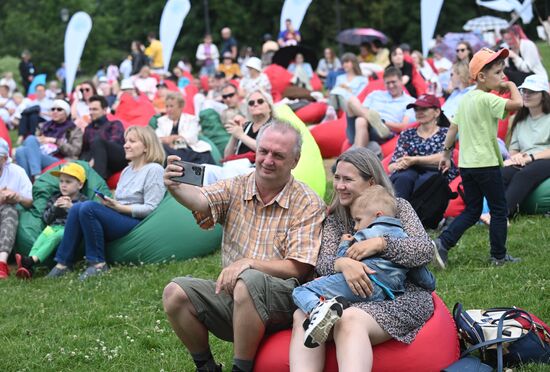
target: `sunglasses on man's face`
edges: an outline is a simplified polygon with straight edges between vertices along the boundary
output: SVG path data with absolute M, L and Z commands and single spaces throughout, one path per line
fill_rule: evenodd
M 252 107 L 253 106 L 257 103 L 259 105 L 263 104 L 264 102 L 265 104 L 265 100 L 261 98 L 257 100 L 252 100 L 248 101 L 248 106 Z
M 234 91 L 233 93 L 223 94 L 222 97 L 224 99 L 228 99 L 233 97 L 233 95 L 234 97 L 236 93 Z
M 51 108 L 51 111 L 56 111 L 60 112 L 65 110 L 63 109 L 58 107 L 55 107 Z

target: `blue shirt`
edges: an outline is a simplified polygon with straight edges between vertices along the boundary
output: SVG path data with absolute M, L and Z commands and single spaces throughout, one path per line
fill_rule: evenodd
M 472 85 L 462 90 L 455 89 L 447 99 L 442 107 L 442 110 L 449 119 L 451 119 L 457 114 L 459 104 L 463 96 L 471 90 L 475 89 L 475 85 Z
M 407 109 L 406 106 L 410 103 L 414 103 L 416 99 L 403 93 L 402 95 L 394 99 L 388 91 L 377 90 L 370 93 L 363 102 L 363 106 L 367 108 L 372 109 L 378 112 L 383 120 L 389 122 L 399 123 L 403 122 L 404 118 L 407 117 L 412 121 L 416 121 L 413 109 Z

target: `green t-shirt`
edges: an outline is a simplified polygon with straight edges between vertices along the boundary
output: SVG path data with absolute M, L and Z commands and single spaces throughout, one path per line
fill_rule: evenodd
M 498 124 L 498 120 L 506 118 L 507 112 L 505 108 L 507 100 L 494 94 L 485 92 L 479 89 L 475 89 L 465 94 L 461 101 L 453 121 L 458 127 L 458 131 L 460 143 L 459 160 L 459 167 L 464 168 L 477 168 L 497 166 L 502 166 L 503 162 L 497 140 Z
M 536 119 L 532 119 L 529 115 L 525 120 L 518 123 L 513 131 L 510 146 L 510 150 L 513 150 L 530 154 L 536 154 L 545 150 L 550 149 L 550 114 L 546 114 Z

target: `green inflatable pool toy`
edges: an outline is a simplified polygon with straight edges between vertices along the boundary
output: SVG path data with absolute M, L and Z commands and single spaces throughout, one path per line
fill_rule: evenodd
M 295 178 L 305 183 L 309 186 L 323 199 L 326 191 L 326 179 L 322 156 L 318 146 L 306 125 L 301 121 L 287 105 L 278 105 L 275 109 L 275 116 L 280 119 L 291 123 L 299 130 L 302 136 L 303 142 L 300 160 L 292 173 Z
M 542 214 L 546 213 L 550 211 L 550 177 L 544 181 L 536 188 L 529 195 L 520 206 L 520 212 L 524 214 Z
M 173 260 L 182 260 L 208 254 L 219 248 L 221 244 L 222 228 L 218 225 L 212 230 L 203 230 L 196 224 L 191 212 L 176 202 L 171 195 L 167 194 L 156 210 L 145 219 L 127 235 L 106 245 L 106 254 L 108 262 L 127 264 L 157 263 Z M 41 217 L 48 198 L 58 189 L 58 178 L 51 175 L 50 170 L 37 179 L 33 187 L 33 208 L 21 212 L 16 245 L 18 253 L 28 254 L 34 242 L 44 227 Z M 85 162 L 77 161 L 86 168 L 88 179 L 82 192 L 92 200 L 97 197 L 93 190 L 98 189 L 107 195 L 112 195 L 104 180 Z M 77 260 L 83 256 L 83 249 L 76 254 Z M 57 170 L 61 166 L 51 169 Z
M 30 251 L 35 240 L 45 227 L 42 218 L 42 214 L 51 195 L 59 190 L 59 178 L 51 175 L 51 171 L 60 169 L 63 164 L 60 164 L 37 178 L 32 188 L 33 198 L 33 205 L 29 210 L 20 208 L 19 223 L 15 245 L 17 253 L 27 255 Z M 91 200 L 98 200 L 93 189 L 97 189 L 106 195 L 111 196 L 111 192 L 102 177 L 97 174 L 86 161 L 74 161 L 84 167 L 86 171 L 87 180 L 81 192 Z

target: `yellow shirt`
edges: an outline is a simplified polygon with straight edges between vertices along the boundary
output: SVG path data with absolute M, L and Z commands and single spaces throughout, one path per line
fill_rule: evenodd
M 163 55 L 161 42 L 158 40 L 152 40 L 150 45 L 145 49 L 145 53 L 151 60 L 151 67 L 155 69 L 159 69 L 164 67 Z

